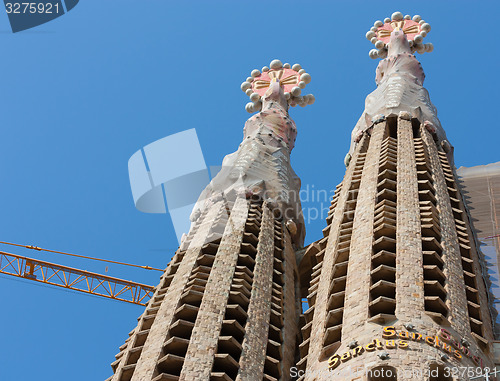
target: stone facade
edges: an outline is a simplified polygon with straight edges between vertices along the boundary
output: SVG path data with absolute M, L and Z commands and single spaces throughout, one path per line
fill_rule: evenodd
M 403 21 L 394 15 L 395 28 L 384 30 L 388 56 L 377 68 L 378 89 L 367 98 L 367 107 L 353 133 L 344 180 L 336 188 L 322 239 L 300 250 L 303 239 L 303 221 L 297 196 L 300 185 L 288 161 L 297 130 L 288 113 L 288 102 L 298 102 L 299 96 L 286 96 L 279 81 L 288 72 L 288 82 L 310 77 L 273 61 L 268 76 L 272 81 L 256 81 L 270 87 L 259 95 L 258 114 L 248 120 L 240 150 L 225 158 L 225 168 L 211 183 L 195 209 L 191 230 L 166 270 L 150 302 L 112 364 L 112 381 L 238 380 L 242 381 L 279 380 L 319 381 L 324 380 L 468 380 L 486 367 L 493 368 L 493 329 L 486 284 L 469 218 L 454 172 L 452 151 L 423 84 L 424 74 L 407 39 Z M 302 313 L 301 302 L 306 298 L 309 308 Z M 242 90 L 252 93 L 249 82 L 243 83 Z M 409 30 L 423 30 L 415 20 Z

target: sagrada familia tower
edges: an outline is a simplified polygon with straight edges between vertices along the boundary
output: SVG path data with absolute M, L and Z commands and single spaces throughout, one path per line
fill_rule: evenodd
M 418 16 L 404 16 L 397 11 L 391 18 L 376 22 L 366 36 L 376 47 L 369 55 L 381 59 L 376 71 L 377 88 L 366 98 L 365 110 L 352 132 L 344 179 L 336 188 L 322 239 L 303 248 L 304 226 L 299 197 L 300 181 L 289 164 L 298 129 L 289 114 L 289 106 L 313 104 L 313 95 L 300 95 L 312 77 L 298 65 L 283 64 L 276 59 L 260 71 L 255 69 L 241 87 L 253 101 L 246 106 L 248 112 L 257 112 L 245 123 L 243 140 L 236 152 L 225 157 L 221 171 L 203 192 L 191 216 L 192 226 L 161 278 L 154 295 L 113 362 L 111 381 L 276 380 L 468 380 L 494 366 L 492 314 L 487 278 L 483 276 L 483 264 L 454 169 L 453 151 L 424 86 L 424 72 L 414 54 L 432 50 L 433 46 L 422 41 L 431 28 Z

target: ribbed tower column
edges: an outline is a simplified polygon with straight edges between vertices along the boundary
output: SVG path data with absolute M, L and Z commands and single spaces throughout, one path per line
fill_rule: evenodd
M 114 375 L 109 379 L 115 381 L 165 381 L 289 380 L 289 367 L 294 364 L 301 298 L 296 294 L 297 280 L 296 247 L 302 247 L 305 233 L 299 197 L 300 181 L 290 165 L 290 153 L 294 146 L 297 131 L 287 107 L 314 103 L 314 96 L 299 94 L 311 77 L 298 64 L 293 67 L 275 60 L 261 72 L 255 69 L 241 87 L 253 101 L 246 106 L 248 112 L 257 112 L 245 124 L 243 141 L 238 150 L 224 159 L 222 169 L 202 193 L 193 211 L 191 229 L 162 277 L 153 297 L 112 364 Z
M 300 265 L 302 297 L 307 297 L 310 308 L 305 312 L 301 331 L 304 338 L 299 346 L 301 357 L 294 371 L 300 381 L 341 380 L 467 380 L 492 366 L 492 322 L 481 262 L 460 191 L 456 184 L 452 149 L 423 84 L 424 74 L 420 64 L 412 53 L 432 51 L 432 44 L 422 44 L 422 40 L 431 28 L 418 16 L 411 18 L 397 12 L 383 22 L 378 20 L 366 36 L 379 48 L 370 52 L 372 58 L 382 57 L 376 72 L 377 89 L 367 97 L 365 110 L 353 131 L 351 145 L 346 158 L 346 173 L 333 198 L 324 238 L 308 246 Z

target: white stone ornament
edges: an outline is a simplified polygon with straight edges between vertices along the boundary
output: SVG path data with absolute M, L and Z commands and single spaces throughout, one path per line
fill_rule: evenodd
M 374 59 L 378 58 L 378 51 L 375 49 L 371 49 L 373 50 L 370 50 L 369 54 L 370 58 Z
M 402 13 L 400 12 L 395 12 L 391 15 L 391 19 L 395 21 L 399 21 L 403 20 L 404 17 Z
M 283 68 L 288 69 L 292 68 L 290 67 L 292 66 L 288 63 L 285 63 L 283 66 Z
M 304 81 L 300 81 L 298 85 L 301 89 L 304 89 L 306 87 L 306 83 Z
M 306 72 L 305 69 L 301 69 L 297 72 L 300 74 L 304 74 Z
M 253 91 L 250 87 L 249 89 L 247 89 L 245 93 L 246 93 L 246 95 L 250 97 L 251 95 L 252 93 L 253 95 Z
M 374 28 L 373 26 L 370 30 L 374 32 L 377 32 L 378 28 L 374 26 Z
M 385 43 L 383 41 L 379 40 L 375 43 L 375 48 L 380 49 L 381 49 L 385 47 Z
M 424 23 L 421 25 L 421 29 L 426 32 L 428 33 L 429 31 L 430 33 L 431 27 L 429 23 Z
M 252 102 L 256 102 L 260 100 L 261 97 L 260 96 L 258 93 L 253 93 L 252 95 L 251 93 L 250 99 Z
M 266 72 L 269 71 L 269 67 L 265 66 L 262 68 L 262 72 Z
M 378 39 L 377 37 L 373 37 L 371 40 L 372 45 L 373 44 L 377 44 L 375 43 L 379 40 Z
M 421 20 L 421 16 L 419 15 L 414 15 L 412 19 L 413 21 L 418 22 Z
M 385 18 L 384 21 L 384 23 L 390 23 L 391 21 L 391 19 L 389 18 Z
M 371 31 L 369 31 L 366 33 L 366 37 L 369 41 L 376 36 L 375 32 Z
M 301 65 L 299 64 L 294 64 L 292 67 L 293 70 L 299 72 L 297 71 L 301 70 Z
M 306 84 L 310 83 L 311 79 L 311 78 L 310 74 L 306 73 L 302 73 L 304 74 L 301 74 L 300 79 L 302 81 L 306 83 L 304 84 Z
M 380 27 L 384 25 L 384 23 L 382 21 L 378 20 L 376 22 L 375 20 L 374 26 L 376 27 Z
M 243 90 L 244 92 L 249 89 L 251 88 L 251 84 L 248 82 L 243 82 L 241 85 L 242 92 Z
M 246 81 L 250 83 L 253 82 L 254 78 L 252 77 L 247 77 Z
M 261 74 L 259 70 L 255 69 L 253 71 L 252 69 L 251 75 L 252 77 L 256 77 L 260 75 Z
M 310 105 L 314 103 L 315 102 L 315 98 L 313 94 L 309 94 L 308 99 L 308 104 Z
M 280 60 L 276 59 L 270 63 L 270 68 L 274 70 L 277 70 L 282 68 L 283 66 L 282 62 Z
M 409 15 L 405 15 L 404 18 L 406 20 L 411 20 L 411 16 Z
M 414 42 L 418 44 L 420 44 L 423 40 L 423 36 L 419 34 L 414 37 Z
M 300 87 L 296 86 L 297 87 L 293 87 L 291 91 L 291 94 L 296 97 L 300 95 L 301 94 L 301 90 Z
M 245 109 L 247 112 L 252 113 L 254 112 L 254 104 L 251 102 L 250 102 L 246 104 Z

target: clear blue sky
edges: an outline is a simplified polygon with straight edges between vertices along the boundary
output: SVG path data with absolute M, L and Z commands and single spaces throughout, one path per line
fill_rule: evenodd
M 196 128 L 208 165 L 219 165 L 224 155 L 234 151 L 240 142 L 244 123 L 249 116 L 243 108 L 248 99 L 238 87 L 253 69 L 268 65 L 272 59 L 301 64 L 313 76 L 308 90 L 317 96 L 315 105 L 291 110 L 300 132 L 291 160 L 305 187 L 330 190 L 341 181 L 344 171 L 343 158 L 348 148 L 350 132 L 364 108 L 364 97 L 375 88 L 374 73 L 377 62 L 367 56 L 372 46 L 364 36 L 376 19 L 383 19 L 395 11 L 420 15 L 433 26 L 426 40 L 435 44 L 435 52 L 419 56 L 427 75 L 426 86 L 456 152 L 456 164 L 470 166 L 498 161 L 498 102 L 499 76 L 498 30 L 496 20 L 500 7 L 499 1 L 421 1 L 408 3 L 399 1 L 278 2 L 85 0 L 64 16 L 48 24 L 12 35 L 6 15 L 0 16 L 1 59 L 0 64 L 1 133 L 0 146 L 1 200 L 0 240 L 10 241 L 164 268 L 177 246 L 169 215 L 142 214 L 134 208 L 127 172 L 127 160 L 136 150 L 160 138 L 190 128 Z M 0 380 L 80 381 L 103 380 L 112 374 L 110 364 L 144 308 L 51 287 L 12 277 L 0 276 L 2 295 L 0 362 Z M 18 253 L 103 273 L 105 265 L 36 252 L 14 250 Z M 108 274 L 156 285 L 160 276 L 156 273 L 110 266 Z M 309 225 L 306 243 L 320 238 L 324 220 L 316 220 Z

